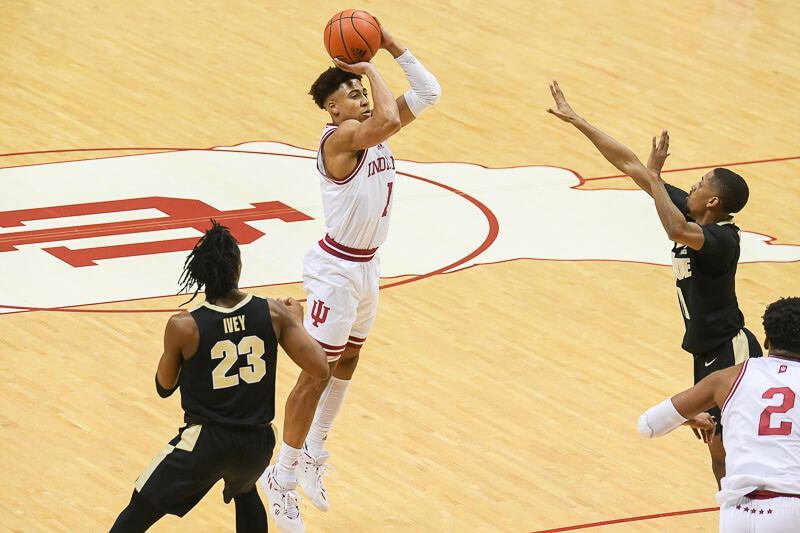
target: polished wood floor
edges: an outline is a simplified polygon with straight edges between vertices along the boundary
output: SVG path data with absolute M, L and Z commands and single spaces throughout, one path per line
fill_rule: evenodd
M 704 448 L 686 430 L 650 443 L 638 437 L 635 421 L 642 410 L 691 384 L 690 357 L 679 349 L 682 329 L 670 267 L 630 263 L 515 260 L 441 275 L 384 290 L 379 316 L 329 444 L 337 470 L 329 480 L 331 513 L 304 510 L 309 532 L 531 532 L 616 519 L 713 507 L 715 486 Z M 737 218 L 741 228 L 774 236 L 781 243 L 800 244 L 797 121 L 799 115 L 800 3 L 776 1 L 562 2 L 553 0 L 496 2 L 408 0 L 401 6 L 368 0 L 357 7 L 371 11 L 436 74 L 443 88 L 442 102 L 391 142 L 397 158 L 424 162 L 461 161 L 496 167 L 551 165 L 572 169 L 587 179 L 616 173 L 579 133 L 544 112 L 551 102 L 547 83 L 556 77 L 577 111 L 646 157 L 650 136 L 668 126 L 673 144 L 668 169 L 783 159 L 734 167 L 751 183 L 751 202 Z M 28 154 L 0 158 L 0 167 L 112 155 L 125 152 L 33 154 L 29 152 L 96 148 L 207 147 L 270 139 L 313 150 L 326 116 L 312 105 L 306 89 L 327 62 L 320 35 L 327 19 L 345 6 L 331 2 L 177 1 L 56 2 L 7 0 L 0 2 L 0 154 Z M 40 532 L 104 531 L 126 504 L 138 473 L 175 433 L 181 419 L 179 399 L 159 400 L 151 385 L 168 313 L 35 312 L 0 315 L 0 476 L 0 530 Z M 800 276 L 797 263 L 742 264 L 738 280 L 739 298 L 751 329 L 760 336 L 763 306 L 782 295 L 796 295 Z M 233 531 L 233 507 L 224 505 L 219 487 L 182 520 L 167 517 L 151 531 Z M 602 532 L 717 531 L 717 513 L 709 512 L 604 526 Z M 183 300 L 164 298 L 91 307 L 108 310 L 173 308 Z M 399 71 L 384 54 L 375 60 L 397 93 L 407 87 Z M 284 356 L 279 365 L 278 397 L 283 401 L 297 373 Z M 300 285 L 253 288 L 258 295 L 303 297 Z M 671 173 L 672 182 L 688 187 L 704 170 Z M 588 181 L 586 188 L 631 186 L 624 179 Z M 1 287 L 29 272 L 7 273 Z M 571 212 L 553 224 L 571 224 Z

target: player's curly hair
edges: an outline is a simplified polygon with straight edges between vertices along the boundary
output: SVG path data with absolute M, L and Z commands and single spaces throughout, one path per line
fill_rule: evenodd
M 325 105 L 330 96 L 336 92 L 343 83 L 353 79 L 361 80 L 363 76 L 345 71 L 335 67 L 330 67 L 320 75 L 312 85 L 309 92 L 317 106 L 325 110 Z
M 240 251 L 237 242 L 228 228 L 211 219 L 212 226 L 198 241 L 186 259 L 179 283 L 181 287 L 179 293 L 187 293 L 195 286 L 194 295 L 184 305 L 192 301 L 200 290 L 205 287 L 206 298 L 212 300 L 223 296 L 236 287 L 237 281 L 237 275 L 240 263 Z
M 800 354 L 800 297 L 787 297 L 778 300 L 768 305 L 763 316 L 763 325 L 766 337 L 769 339 L 770 347 L 775 349 L 784 350 Z
M 721 204 L 723 210 L 729 213 L 738 213 L 746 204 L 749 197 L 749 189 L 744 179 L 738 174 L 726 168 L 715 168 L 713 181 L 716 187 Z

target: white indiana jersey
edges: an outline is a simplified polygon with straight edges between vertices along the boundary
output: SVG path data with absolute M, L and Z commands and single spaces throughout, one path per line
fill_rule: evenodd
M 395 181 L 395 163 L 393 155 L 386 142 L 381 143 L 365 150 L 352 173 L 344 179 L 336 181 L 327 174 L 323 159 L 323 145 L 327 139 L 339 127 L 329 123 L 323 132 L 317 157 L 317 168 L 320 173 L 320 181 L 325 221 L 325 230 L 328 236 L 336 242 L 346 247 L 364 250 L 378 248 L 387 237 L 393 199 L 392 189 Z
M 724 428 L 724 445 L 726 452 L 726 475 L 721 482 L 721 491 L 716 495 L 719 504 L 737 499 L 755 490 L 764 490 L 781 493 L 800 495 L 800 362 L 773 356 L 746 360 L 722 408 L 721 422 Z

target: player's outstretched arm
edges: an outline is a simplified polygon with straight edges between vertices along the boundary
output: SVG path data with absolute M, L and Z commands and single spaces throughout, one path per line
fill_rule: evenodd
M 346 63 L 334 58 L 333 62 L 339 69 L 361 75 L 366 75 L 369 80 L 372 93 L 373 103 L 372 114 L 362 122 L 355 120 L 347 120 L 341 123 L 335 133 L 326 141 L 325 146 L 326 153 L 335 157 L 336 154 L 351 154 L 374 146 L 386 140 L 401 129 L 401 121 L 396 102 L 388 86 L 373 63 L 369 62 L 362 62 L 351 64 Z M 360 98 L 362 95 L 353 95 Z
M 179 376 L 183 360 L 183 353 L 194 353 L 199 343 L 199 332 L 195 321 L 188 312 L 183 311 L 170 318 L 165 329 L 164 338 L 164 349 L 158 365 L 156 376 L 156 389 L 160 396 L 164 398 L 168 397 L 177 389 Z
M 315 379 L 323 380 L 328 378 L 330 368 L 327 362 L 325 353 L 321 345 L 307 333 L 303 325 L 303 308 L 301 304 L 292 298 L 276 300 L 270 300 L 270 308 L 272 316 L 279 342 L 289 357 L 307 374 Z
M 547 111 L 560 119 L 573 125 L 590 140 L 605 158 L 620 171 L 631 177 L 640 188 L 652 196 L 647 170 L 635 154 L 628 148 L 592 125 L 573 110 L 567 101 L 556 80 L 550 86 L 551 93 L 556 103 L 556 109 L 548 108 Z
M 418 117 L 427 108 L 438 103 L 441 96 L 441 87 L 438 81 L 409 50 L 404 47 L 381 25 L 381 43 L 380 48 L 387 50 L 401 67 L 411 89 L 396 99 L 402 126 L 406 126 Z
M 652 146 L 647 168 L 647 177 L 650 183 L 650 193 L 653 197 L 660 220 L 670 240 L 686 245 L 696 250 L 700 250 L 705 243 L 705 236 L 700 226 L 696 223 L 687 221 L 684 215 L 673 202 L 666 189 L 660 173 L 666 159 L 669 155 L 669 133 L 664 129 L 657 144 L 654 136 L 652 140 Z
M 652 407 L 640 416 L 638 423 L 639 431 L 643 436 L 650 438 L 663 436 L 681 425 L 688 425 L 692 427 L 698 437 L 707 443 L 711 441 L 714 433 L 714 421 L 703 413 L 715 405 L 722 406 L 741 368 L 741 364 L 712 373 L 692 387 Z

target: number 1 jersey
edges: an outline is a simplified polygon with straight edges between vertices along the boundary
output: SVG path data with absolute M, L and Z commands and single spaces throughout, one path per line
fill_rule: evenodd
M 338 127 L 329 123 L 323 132 L 317 158 L 317 168 L 319 172 L 325 222 L 325 232 L 335 242 L 346 247 L 365 250 L 378 248 L 387 238 L 392 206 L 392 190 L 395 179 L 395 162 L 392 152 L 385 141 L 361 152 L 355 169 L 344 179 L 336 180 L 329 176 L 325 167 L 323 157 L 323 146 L 327 139 Z

